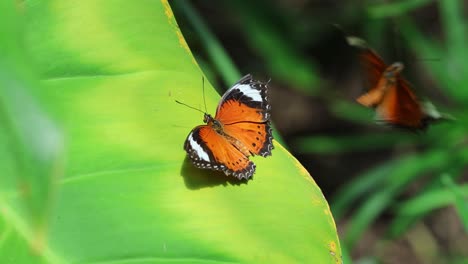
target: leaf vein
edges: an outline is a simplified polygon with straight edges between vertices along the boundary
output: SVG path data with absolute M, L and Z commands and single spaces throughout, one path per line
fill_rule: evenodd
M 67 184 L 76 182 L 86 180 L 92 179 L 101 176 L 111 174 L 116 174 L 132 172 L 143 171 L 149 171 L 162 168 L 163 167 L 174 166 L 178 166 L 179 164 L 180 163 L 174 164 L 171 163 L 170 165 L 154 165 L 139 167 L 122 168 L 105 170 L 93 172 L 80 174 L 74 176 L 70 176 L 65 178 L 60 181 L 61 184 Z
M 198 261 L 201 263 L 220 263 L 218 264 L 225 263 L 237 263 L 239 262 L 217 260 L 202 258 L 178 258 L 156 257 L 136 257 L 134 258 L 128 258 L 114 259 L 94 261 L 88 261 L 80 262 L 78 263 L 97 264 L 103 264 L 126 263 L 132 263 L 139 262 L 154 261 L 164 263 L 176 262 L 183 263 L 192 263 L 196 261 Z

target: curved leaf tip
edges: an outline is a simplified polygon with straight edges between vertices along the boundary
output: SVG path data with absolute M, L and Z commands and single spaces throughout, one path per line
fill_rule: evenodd
M 189 47 L 178 26 L 171 8 L 168 2 L 168 0 L 161 0 L 161 2 L 164 8 L 164 12 L 168 20 L 170 25 L 174 28 L 174 30 L 177 35 L 179 42 L 180 45 L 192 56 L 191 52 Z M 192 57 L 195 64 L 197 64 L 194 58 Z

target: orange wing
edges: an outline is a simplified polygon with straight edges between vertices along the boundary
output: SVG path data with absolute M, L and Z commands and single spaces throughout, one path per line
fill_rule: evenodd
M 366 48 L 361 54 L 361 62 L 366 73 L 368 79 L 369 91 L 356 99 L 357 102 L 367 107 L 376 107 L 382 100 L 383 96 L 387 90 L 392 84 L 389 78 L 386 78 L 385 73 L 388 69 L 388 68 L 383 61 L 375 52 L 370 49 Z
M 270 114 L 270 107 L 267 96 L 267 83 L 263 83 L 252 79 L 250 75 L 246 75 L 225 93 L 217 110 L 216 119 L 222 123 L 227 136 L 233 138 L 232 143 L 239 149 L 247 155 L 260 155 L 264 157 L 270 155 L 273 148 L 272 139 L 272 130 L 269 122 Z
M 249 160 L 247 156 L 234 146 L 229 139 L 219 134 L 209 125 L 203 125 L 195 128 L 188 136 L 185 142 L 184 148 L 187 152 L 195 167 L 222 171 L 227 175 L 231 175 L 239 179 L 243 178 L 248 179 L 252 176 L 255 171 L 255 164 Z
M 384 96 L 387 91 L 388 90 L 394 88 L 396 84 L 391 82 L 386 78 L 382 77 L 379 81 L 375 87 L 367 92 L 356 99 L 357 102 L 367 107 L 375 107 L 379 105 L 382 101 Z
M 215 118 L 224 124 L 230 124 L 238 122 L 264 122 L 269 121 L 271 108 L 268 101 L 267 94 L 267 83 L 260 82 L 252 79 L 251 75 L 246 75 L 229 89 L 223 96 L 221 99 L 217 109 Z
M 383 60 L 376 52 L 369 48 L 365 48 L 360 54 L 361 64 L 362 64 L 368 80 L 369 90 L 371 90 L 376 87 L 382 76 L 387 67 L 387 66 Z
M 243 152 L 248 151 L 246 152 L 255 155 L 260 155 L 264 157 L 271 155 L 271 152 L 273 148 L 272 140 L 273 140 L 272 134 L 272 130 L 270 126 L 269 122 L 261 123 L 244 122 L 241 122 L 223 126 L 226 134 L 234 137 L 239 142 L 234 145 L 240 145 L 241 149 L 244 149 Z
M 381 75 L 380 79 L 376 85 L 370 91 L 356 99 L 358 103 L 368 107 L 375 107 L 379 105 L 382 101 L 384 97 L 388 90 L 393 89 L 397 86 L 399 81 L 407 82 L 400 77 L 400 73 L 404 67 L 402 63 L 397 62 L 387 67 Z
M 410 88 L 408 82 L 403 79 L 398 79 L 397 84 L 393 89 L 389 89 L 387 93 L 386 93 L 382 102 L 376 109 L 377 116 L 377 120 L 393 125 L 406 128 L 416 129 L 420 129 L 424 127 L 423 121 L 424 115 L 422 111 L 421 106 L 416 97 Z

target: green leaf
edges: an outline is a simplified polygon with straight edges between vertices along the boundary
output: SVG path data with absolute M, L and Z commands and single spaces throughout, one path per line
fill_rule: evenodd
M 348 184 L 339 189 L 331 202 L 333 214 L 337 219 L 341 219 L 351 208 L 353 208 L 352 204 L 357 202 L 361 198 L 382 186 L 383 186 L 385 181 L 387 177 L 390 177 L 393 168 L 401 162 L 403 162 L 406 157 L 401 159 L 387 162 L 374 168 L 368 170 L 368 171 L 361 175 L 358 181 L 352 181 Z
M 21 212 L 18 195 L 13 189 L 8 192 L 1 189 L 1 197 L 5 197 L 0 217 L 0 263 L 103 263 L 108 262 L 131 263 L 223 263 L 231 262 L 254 263 L 285 263 L 319 261 L 323 263 L 341 263 L 341 253 L 334 221 L 323 195 L 309 174 L 277 141 L 271 158 L 253 157 L 258 169 L 252 181 L 239 182 L 220 173 L 193 168 L 182 147 L 186 136 L 193 127 L 202 123 L 202 114 L 175 103 L 176 99 L 197 107 L 203 104 L 201 89 L 201 73 L 179 30 L 167 1 L 24 1 L 20 7 L 25 30 L 26 49 L 41 76 L 41 84 L 34 88 L 34 93 L 64 132 L 66 165 L 52 213 L 47 223 L 48 243 L 38 251 L 31 251 L 28 242 L 32 235 L 23 225 L 27 218 Z M 208 82 L 205 88 L 208 111 L 213 113 L 220 97 Z M 12 158 L 6 151 L 0 149 L 2 157 Z
M 282 15 L 283 10 L 279 13 L 268 13 L 274 8 L 268 9 L 264 9 L 265 5 L 271 5 L 272 3 L 268 1 L 245 1 L 240 0 L 226 2 L 230 7 L 237 11 L 236 13 L 239 17 L 245 31 L 243 33 L 246 39 L 257 54 L 265 61 L 265 65 L 270 66 L 269 70 L 277 79 L 286 81 L 301 89 L 301 90 L 310 94 L 317 94 L 320 89 L 319 85 L 321 80 L 317 75 L 317 71 L 315 63 L 304 59 L 304 55 L 298 53 L 296 48 L 292 46 L 289 36 L 282 33 L 278 24 L 279 15 Z
M 384 149 L 397 143 L 402 145 L 411 143 L 412 138 L 411 135 L 395 132 L 391 132 L 384 134 L 376 134 L 354 135 L 349 136 L 347 135 L 330 137 L 332 136 L 314 136 L 299 138 L 292 142 L 298 151 L 304 153 L 311 153 L 330 154 L 334 153 L 356 151 L 354 152 L 369 150 Z
M 465 74 L 468 73 L 468 68 L 465 63 L 468 54 L 466 51 L 465 44 L 467 40 L 466 31 L 466 27 L 462 11 L 463 1 L 457 0 L 448 0 L 446 1 L 439 1 L 439 5 L 441 14 L 441 21 L 444 28 L 447 50 L 447 56 L 450 63 L 447 73 L 451 77 L 463 83 L 467 83 L 468 79 Z
M 178 8 L 182 10 L 192 23 L 193 24 L 193 28 L 197 33 L 202 41 L 212 62 L 220 71 L 221 76 L 225 83 L 234 83 L 243 76 L 236 67 L 225 50 L 223 49 L 222 45 L 216 38 L 205 23 L 198 13 L 194 9 L 189 1 L 175 1 L 174 5 L 178 6 Z
M 393 236 L 398 236 L 408 229 L 409 225 L 413 223 L 427 214 L 437 209 L 455 204 L 457 207 L 463 223 L 466 225 L 465 220 L 466 214 L 465 201 L 468 196 L 468 185 L 464 184 L 456 187 L 459 193 L 460 198 L 460 202 L 457 203 L 457 196 L 453 191 L 445 188 L 439 188 L 428 191 L 418 195 L 413 198 L 406 201 L 395 207 L 397 216 L 391 226 L 390 233 Z
M 448 190 L 442 184 L 441 177 L 434 177 L 428 181 L 422 189 L 422 192 L 417 194 L 412 198 L 395 205 L 393 209 L 396 215 L 387 233 L 393 237 L 398 237 L 408 230 L 410 226 L 427 214 L 438 208 L 448 206 L 455 202 L 455 195 Z M 442 174 L 450 174 L 453 181 L 463 177 L 463 172 L 466 166 L 468 155 L 467 157 L 468 152 L 463 148 L 454 147 L 450 153 L 445 154 L 450 157 L 447 161 L 441 168 L 444 173 Z M 442 139 L 444 144 L 443 148 L 453 145 L 450 139 Z M 457 188 L 462 193 L 466 193 L 466 186 L 462 185 Z M 460 213 L 464 213 L 463 209 Z M 435 132 L 435 134 L 441 134 L 436 132 Z
M 57 182 L 62 173 L 63 163 L 62 155 L 63 147 L 63 138 L 56 125 L 43 110 L 40 103 L 33 96 L 33 87 L 38 86 L 38 82 L 26 61 L 22 47 L 20 28 L 21 24 L 16 15 L 16 10 L 13 2 L 1 1 L 0 6 L 3 14 L 0 26 L 0 49 L 3 53 L 0 57 L 0 169 L 1 173 L 0 190 L 0 222 L 6 222 L 5 218 L 17 219 L 18 233 L 15 238 L 28 236 L 22 243 L 30 245 L 33 251 L 43 250 L 48 221 Z M 15 237 L 10 235 L 11 225 L 5 224 L 0 230 L 0 244 L 6 245 L 7 237 Z M 13 203 L 16 210 L 12 210 Z
M 334 115 L 345 120 L 365 125 L 371 124 L 374 117 L 373 112 L 366 108 L 356 104 L 355 102 L 351 101 L 338 100 L 330 101 L 330 111 L 332 111 Z
M 456 18 L 448 18 L 451 16 L 459 16 L 451 4 L 444 13 L 446 22 L 445 20 L 446 27 L 451 27 L 453 24 L 455 28 L 448 30 L 446 44 L 444 48 L 435 40 L 429 37 L 424 36 L 409 16 L 398 19 L 400 26 L 399 28 L 402 35 L 413 50 L 423 59 L 434 59 L 439 60 L 432 63 L 426 63 L 424 64 L 430 72 L 434 79 L 452 99 L 464 104 L 468 97 L 468 93 L 463 89 L 458 88 L 465 85 L 468 81 L 467 77 L 468 67 L 463 63 L 467 53 L 463 52 L 457 53 L 458 50 L 463 49 L 460 43 L 465 41 L 461 39 L 464 35 L 458 36 L 458 32 L 463 29 L 463 25 L 458 25 L 460 19 Z M 446 2 L 453 2 L 451 0 Z
M 443 174 L 441 179 L 443 183 L 451 192 L 454 197 L 454 205 L 460 217 L 462 223 L 466 231 L 468 232 L 468 203 L 467 205 L 468 197 L 468 192 L 466 187 L 468 187 L 468 186 L 458 186 L 453 180 L 450 175 L 446 174 Z
M 385 188 L 380 188 L 373 190 L 373 192 L 356 212 L 353 216 L 352 220 L 349 224 L 349 230 L 344 241 L 347 247 L 352 248 L 367 226 L 386 208 L 391 205 L 396 195 L 403 191 L 404 187 L 416 179 L 424 175 L 423 172 L 438 170 L 451 158 L 443 152 L 434 150 L 419 156 L 414 155 L 410 155 L 402 159 L 391 168 L 384 183 Z M 381 175 L 377 175 L 379 180 Z
M 444 207 L 455 203 L 456 197 L 452 190 L 444 189 L 440 188 L 440 189 L 431 190 L 430 192 L 426 192 L 406 201 L 400 205 L 399 205 L 396 213 L 404 215 L 417 215 L 421 216 L 434 210 L 438 208 Z M 456 188 L 459 188 L 464 195 L 462 196 L 468 196 L 468 186 L 466 184 Z
M 383 18 L 391 16 L 396 16 L 404 14 L 422 6 L 426 5 L 435 0 L 406 0 L 402 1 L 395 1 L 391 3 L 379 4 L 373 4 L 368 7 L 367 11 L 370 17 L 375 18 Z

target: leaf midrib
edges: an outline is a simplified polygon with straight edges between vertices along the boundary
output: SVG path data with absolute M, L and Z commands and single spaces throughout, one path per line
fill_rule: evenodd
M 180 166 L 180 162 L 168 162 L 163 165 L 160 164 L 156 165 L 143 166 L 113 169 L 103 170 L 93 172 L 85 173 L 67 177 L 59 182 L 62 185 L 72 183 L 79 181 L 90 179 L 100 176 L 112 174 L 112 175 L 131 172 L 144 171 L 148 171 L 175 166 Z
M 107 264 L 124 263 L 128 263 L 144 261 L 161 261 L 161 263 L 168 263 L 172 262 L 181 263 L 192 263 L 195 261 L 197 261 L 201 263 L 220 263 L 218 264 L 226 263 L 224 264 L 231 263 L 237 263 L 239 262 L 227 261 L 223 261 L 211 259 L 203 258 L 189 258 L 191 257 L 183 258 L 158 257 L 135 257 L 131 258 L 124 258 L 104 260 L 94 261 L 85 261 L 79 262 L 77 263 L 90 264 Z
M 40 78 L 40 81 L 47 82 L 66 80 L 82 79 L 95 78 L 106 78 L 113 77 L 128 76 L 141 74 L 154 73 L 162 73 L 160 72 L 169 73 L 183 73 L 183 71 L 174 70 L 152 69 L 148 69 L 146 70 L 142 70 L 126 72 L 115 73 L 103 74 L 84 74 L 80 75 L 80 74 L 73 75 L 53 76 L 42 78 Z

